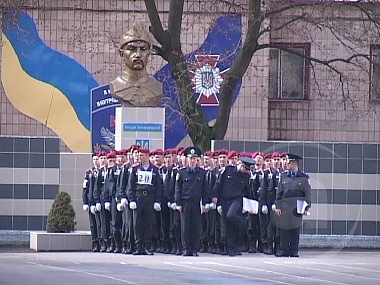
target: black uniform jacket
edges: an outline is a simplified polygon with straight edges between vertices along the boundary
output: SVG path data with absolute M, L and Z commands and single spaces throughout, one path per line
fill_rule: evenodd
M 244 196 L 251 198 L 249 186 L 249 181 L 250 177 L 249 173 L 243 173 L 240 171 L 238 171 L 236 166 L 228 165 L 224 169 L 219 175 L 216 181 L 213 191 L 213 197 L 217 197 L 220 201 L 240 198 Z
M 202 200 L 202 204 L 205 205 L 207 198 L 207 187 L 206 172 L 203 168 L 195 167 L 193 171 L 188 167 L 179 170 L 176 176 L 175 193 L 175 200 L 177 205 L 181 207 L 183 200 L 188 200 L 199 203 L 200 200 Z

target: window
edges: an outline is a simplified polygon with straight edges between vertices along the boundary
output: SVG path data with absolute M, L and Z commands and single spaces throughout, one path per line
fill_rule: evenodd
M 380 45 L 371 45 L 370 51 L 371 59 L 370 83 L 370 100 L 373 100 L 380 101 Z
M 270 49 L 269 62 L 269 98 L 274 99 L 280 99 L 297 100 L 308 99 L 309 85 L 309 61 L 302 57 L 283 50 L 273 48 Z M 310 44 L 281 44 L 286 48 L 300 54 L 310 55 Z

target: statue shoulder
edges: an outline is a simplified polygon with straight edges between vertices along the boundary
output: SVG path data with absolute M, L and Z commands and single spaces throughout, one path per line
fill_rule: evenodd
M 125 89 L 126 82 L 124 81 L 122 77 L 118 76 L 118 77 L 110 82 L 110 85 L 109 83 L 111 93 L 115 93 L 124 89 Z

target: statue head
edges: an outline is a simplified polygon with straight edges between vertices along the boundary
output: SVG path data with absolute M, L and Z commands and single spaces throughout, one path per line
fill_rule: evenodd
M 126 66 L 132 70 L 140 70 L 145 69 L 150 53 L 150 49 L 152 44 L 152 40 L 150 34 L 142 23 L 135 23 L 131 29 L 124 34 L 119 40 L 120 54 L 124 59 Z

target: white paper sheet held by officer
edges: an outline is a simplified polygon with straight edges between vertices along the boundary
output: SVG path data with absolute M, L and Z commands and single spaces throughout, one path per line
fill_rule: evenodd
M 258 213 L 259 204 L 258 201 L 251 199 L 249 199 L 245 197 L 243 197 L 243 211 L 255 214 L 259 214 Z
M 297 213 L 303 215 L 305 212 L 305 210 L 308 205 L 308 204 L 305 200 L 301 200 L 297 199 Z

